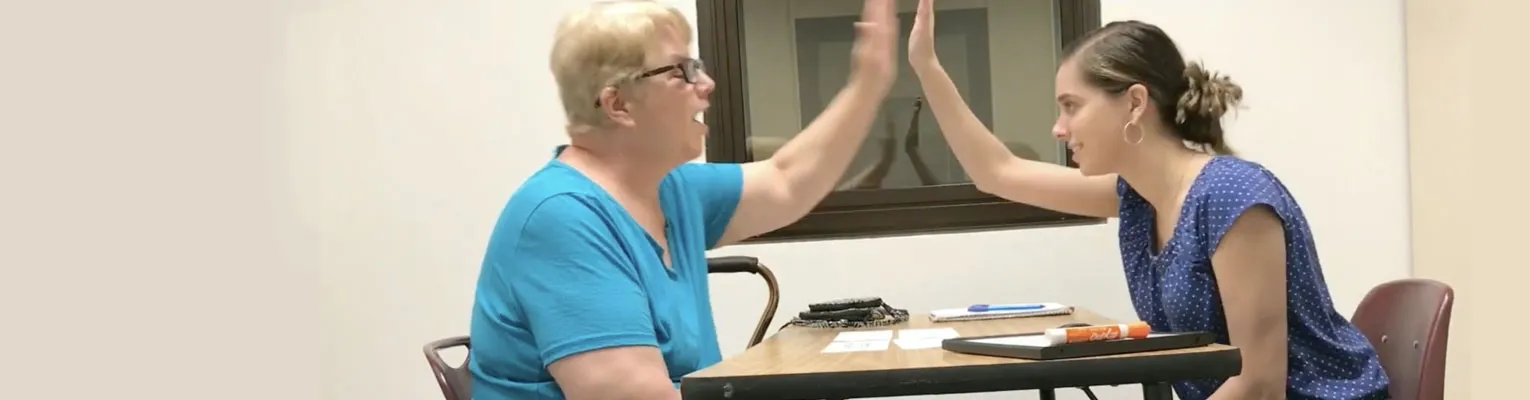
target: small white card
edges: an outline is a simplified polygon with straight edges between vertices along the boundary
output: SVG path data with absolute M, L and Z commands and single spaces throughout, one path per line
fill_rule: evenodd
M 902 349 L 907 350 L 914 350 L 936 348 L 940 348 L 944 339 L 934 338 L 900 338 L 895 340 L 896 344 Z
M 898 337 L 895 341 L 899 348 L 907 350 L 913 350 L 935 348 L 940 348 L 944 339 L 960 337 L 958 333 L 954 328 L 932 328 L 928 329 L 904 329 L 898 331 Z
M 934 339 L 936 340 L 959 337 L 958 332 L 953 328 L 933 328 L 931 329 L 903 329 L 898 332 L 898 338 L 901 340 L 911 340 Z
M 873 340 L 871 341 L 837 341 L 830 344 L 822 351 L 825 353 L 837 353 L 867 351 L 886 351 L 889 347 L 889 340 Z
M 839 333 L 833 341 L 837 342 L 881 341 L 885 343 L 893 338 L 893 331 L 889 330 L 879 330 L 875 331 L 847 331 Z

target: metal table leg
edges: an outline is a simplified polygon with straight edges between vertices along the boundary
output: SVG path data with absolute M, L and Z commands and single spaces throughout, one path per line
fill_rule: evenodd
M 1173 400 L 1173 391 L 1170 383 L 1160 382 L 1158 383 L 1146 383 L 1142 384 L 1143 396 L 1144 400 Z
M 1056 400 L 1055 390 L 1051 388 L 1047 388 L 1038 390 L 1040 400 Z

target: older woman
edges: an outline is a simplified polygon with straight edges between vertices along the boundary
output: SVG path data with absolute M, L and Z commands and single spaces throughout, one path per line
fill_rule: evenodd
M 679 378 L 721 360 L 708 294 L 705 251 L 782 227 L 807 214 L 835 185 L 864 139 L 894 77 L 898 30 L 893 0 L 867 0 L 857 34 L 848 84 L 816 120 L 767 160 L 742 165 L 687 163 L 700 157 L 707 128 L 695 118 L 706 109 L 714 83 L 689 51 L 692 28 L 681 13 L 647 0 L 598 2 L 567 15 L 557 28 L 550 63 L 566 115 L 570 144 L 553 150 L 553 159 L 522 184 L 503 209 L 483 261 L 472 316 L 471 368 L 476 399 L 677 399 Z

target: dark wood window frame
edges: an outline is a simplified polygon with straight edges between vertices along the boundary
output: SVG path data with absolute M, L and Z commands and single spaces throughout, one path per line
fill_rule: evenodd
M 1067 214 L 1009 201 L 979 191 L 971 183 L 933 186 L 839 191 L 832 193 L 806 217 L 785 228 L 747 240 L 751 242 L 775 242 L 1005 229 L 1103 222 L 1097 218 Z M 709 73 L 718 84 L 711 98 L 712 106 L 704 115 L 710 127 L 707 140 L 707 161 L 712 162 L 750 162 L 752 158 L 747 142 L 749 125 L 747 88 L 744 68 L 743 33 L 740 0 L 697 0 L 698 48 Z M 1058 30 L 1058 49 L 1101 24 L 1098 0 L 1053 0 Z M 1071 152 L 1062 147 L 1067 165 L 1076 166 L 1071 160 Z

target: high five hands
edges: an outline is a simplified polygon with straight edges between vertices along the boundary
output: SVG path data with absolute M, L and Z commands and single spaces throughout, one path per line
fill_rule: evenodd
M 934 47 L 934 29 L 933 4 L 934 0 L 918 0 L 915 20 L 911 29 L 908 47 L 909 61 L 916 72 L 923 69 L 938 66 L 938 61 Z
M 856 37 L 852 53 L 851 82 L 875 93 L 885 95 L 891 88 L 897 74 L 896 47 L 899 41 L 899 31 L 900 25 L 897 19 L 896 0 L 865 0 L 861 21 L 855 23 Z

